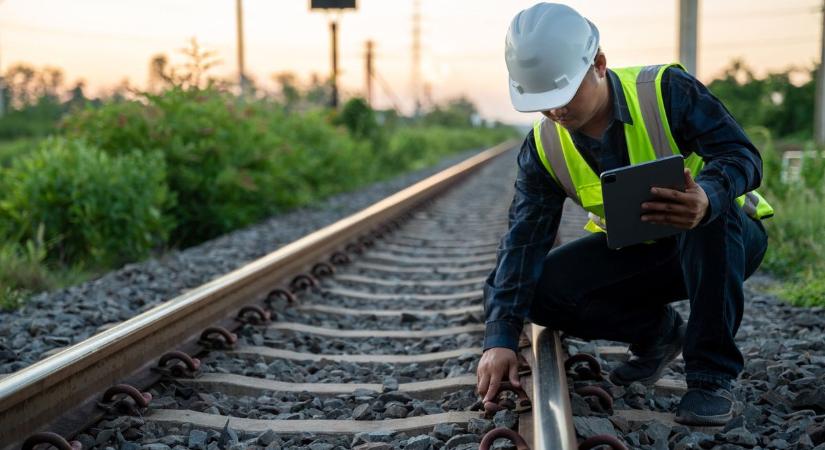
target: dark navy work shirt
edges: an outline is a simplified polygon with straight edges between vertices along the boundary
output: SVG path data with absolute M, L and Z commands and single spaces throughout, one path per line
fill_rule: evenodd
M 509 210 L 509 230 L 500 241 L 496 267 L 486 280 L 484 290 L 486 325 L 484 348 L 504 347 L 516 350 L 523 322 L 529 311 L 534 294 L 534 287 L 542 270 L 543 259 L 552 247 L 560 221 L 565 193 L 549 174 L 538 158 L 532 131 L 525 138 L 517 159 L 519 171 L 515 184 L 516 192 Z M 709 92 L 703 84 L 679 68 L 669 67 L 662 76 L 663 101 L 673 137 L 682 153 L 697 152 L 706 163 L 696 179 L 709 198 L 709 211 L 702 223 L 714 220 L 733 203 L 735 198 L 758 187 L 761 181 L 762 161 L 758 151 L 721 102 Z M 613 104 L 613 117 L 601 140 L 575 132 L 571 133 L 574 144 L 596 173 L 630 164 L 623 125 L 632 121 L 618 76 L 608 69 L 609 89 Z

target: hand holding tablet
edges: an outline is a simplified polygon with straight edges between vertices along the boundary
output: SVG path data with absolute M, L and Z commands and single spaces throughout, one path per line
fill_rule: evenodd
M 667 225 L 686 230 L 694 228 L 701 222 L 707 213 L 709 206 L 709 201 L 706 193 L 694 180 L 689 169 L 684 169 L 685 188 L 684 192 L 667 188 L 651 187 L 650 192 L 656 199 L 642 203 L 642 221 L 662 225 Z
M 609 247 L 615 249 L 676 234 L 697 226 L 707 213 L 709 201 L 704 191 L 693 179 L 689 170 L 684 168 L 684 159 L 680 154 L 632 166 L 623 167 L 604 172 L 601 176 L 602 192 L 608 230 L 607 237 Z

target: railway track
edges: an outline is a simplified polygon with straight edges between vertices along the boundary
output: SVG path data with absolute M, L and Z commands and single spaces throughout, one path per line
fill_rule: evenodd
M 481 404 L 475 393 L 475 371 L 483 338 L 482 285 L 495 261 L 497 241 L 506 228 L 506 210 L 512 197 L 513 163 L 495 160 L 514 145 L 506 142 L 223 277 L 168 302 L 0 381 L 0 414 L 2 449 L 49 441 L 59 448 L 127 449 L 132 450 L 273 448 L 322 450 L 343 449 L 471 449 L 480 448 L 587 449 L 604 445 L 619 448 L 700 448 L 688 446 L 675 447 L 679 433 L 704 432 L 710 437 L 720 429 L 687 430 L 672 423 L 671 404 L 686 387 L 677 379 L 679 367 L 649 390 L 642 386 L 616 387 L 607 382 L 601 364 L 610 367 L 627 355 L 627 349 L 604 342 L 583 342 L 537 326 L 526 326 L 520 347 L 523 392 L 505 385 L 496 403 Z M 562 243 L 580 236 L 584 214 L 567 204 L 559 237 Z

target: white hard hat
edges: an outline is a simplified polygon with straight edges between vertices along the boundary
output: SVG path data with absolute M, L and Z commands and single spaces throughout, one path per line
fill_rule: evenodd
M 565 5 L 550 3 L 539 3 L 518 13 L 513 19 L 506 35 L 505 48 L 505 59 L 509 74 L 509 87 L 512 104 L 516 110 L 523 112 L 535 112 L 561 107 L 571 101 L 594 59 L 599 46 L 599 31 L 595 26 L 573 9 Z

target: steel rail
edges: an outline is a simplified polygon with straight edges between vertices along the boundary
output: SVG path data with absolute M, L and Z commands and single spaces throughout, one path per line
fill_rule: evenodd
M 532 403 L 533 449 L 573 450 L 578 448 L 573 423 L 570 397 L 566 377 L 563 351 L 559 332 L 533 324 L 531 328 L 532 376 Z
M 138 373 L 146 372 L 151 363 L 164 352 L 195 341 L 201 330 L 230 316 L 231 312 L 251 300 L 259 299 L 267 292 L 361 235 L 379 225 L 404 214 L 410 209 L 431 198 L 516 145 L 517 141 L 508 141 L 484 151 L 347 217 L 287 245 L 230 273 L 159 305 L 143 313 L 0 380 L 0 448 L 15 448 L 29 434 L 50 428 L 61 433 L 57 420 L 72 411 L 92 406 L 102 390 Z

